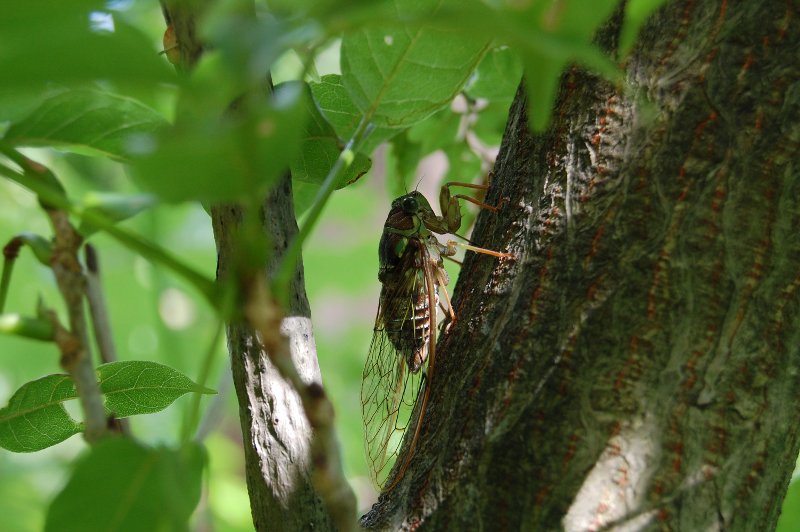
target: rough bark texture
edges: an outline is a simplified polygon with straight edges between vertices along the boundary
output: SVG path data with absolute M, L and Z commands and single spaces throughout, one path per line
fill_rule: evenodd
M 332 530 L 332 524 L 310 481 L 309 453 L 312 431 L 298 395 L 292 386 L 282 378 L 267 356 L 253 330 L 245 324 L 229 324 L 227 331 L 233 378 L 239 401 L 245 455 L 246 475 L 255 530 Z M 302 263 L 300 261 L 290 287 L 290 300 L 281 331 L 290 341 L 292 359 L 300 375 L 306 383 L 321 381 L 310 319 L 310 310 L 304 287 Z M 265 201 L 263 207 L 263 233 L 273 247 L 264 273 L 270 277 L 275 271 L 286 247 L 297 232 L 291 192 L 291 179 L 287 176 Z M 212 217 L 218 252 L 218 278 L 223 278 L 235 270 L 235 257 L 241 257 L 241 250 L 234 249 L 237 230 L 242 222 L 242 209 L 232 205 L 212 208 Z
M 378 528 L 417 527 L 434 530 L 764 530 L 774 527 L 798 450 L 798 419 L 800 314 L 800 158 L 800 23 L 798 7 L 790 2 L 670 1 L 644 29 L 638 47 L 626 64 L 628 84 L 623 91 L 575 67 L 564 75 L 551 127 L 545 134 L 531 136 L 526 126 L 524 92 L 513 103 L 488 202 L 507 201 L 500 214 L 481 213 L 473 236 L 478 245 L 519 254 L 515 262 L 468 254 L 454 293 L 457 322 L 440 338 L 436 373 L 430 377 L 431 397 L 415 456 L 402 481 L 365 516 L 364 523 Z M 618 24 L 611 23 L 598 40 L 613 49 Z

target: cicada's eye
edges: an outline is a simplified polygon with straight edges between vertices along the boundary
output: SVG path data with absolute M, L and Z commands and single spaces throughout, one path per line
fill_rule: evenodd
M 407 196 L 409 197 L 404 198 L 402 202 L 402 206 L 404 210 L 408 213 L 416 213 L 419 207 L 417 199 L 411 196 Z

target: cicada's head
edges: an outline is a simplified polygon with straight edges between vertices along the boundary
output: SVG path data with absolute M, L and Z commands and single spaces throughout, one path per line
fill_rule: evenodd
M 402 210 L 404 214 L 412 216 L 416 215 L 425 214 L 432 212 L 432 208 L 426 198 L 419 191 L 413 191 L 394 200 L 392 204 L 392 211 Z

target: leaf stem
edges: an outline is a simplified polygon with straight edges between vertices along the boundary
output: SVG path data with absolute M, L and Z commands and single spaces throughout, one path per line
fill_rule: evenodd
M 364 116 L 352 136 L 327 174 L 317 194 L 302 226 L 284 254 L 274 279 L 274 292 L 281 304 L 285 309 L 288 299 L 288 287 L 301 255 L 302 246 L 318 221 L 322 211 L 340 178 L 347 170 L 354 160 L 356 152 L 375 127 Z

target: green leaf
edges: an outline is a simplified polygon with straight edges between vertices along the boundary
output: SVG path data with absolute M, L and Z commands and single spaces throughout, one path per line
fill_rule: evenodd
M 777 532 L 792 532 L 800 529 L 800 483 L 797 478 L 796 468 L 794 474 L 783 502 L 780 517 L 776 529 Z
M 525 58 L 526 81 L 525 86 L 528 96 L 528 114 L 530 128 L 534 131 L 543 131 L 549 123 L 550 117 L 555 101 L 561 73 L 566 63 L 560 60 L 556 60 L 549 57 L 530 53 Z
M 301 147 L 299 155 L 291 164 L 291 169 L 294 187 L 293 191 L 296 215 L 300 215 L 310 206 L 316 194 L 344 147 L 344 143 L 339 138 L 336 133 L 317 108 L 313 101 L 310 91 L 306 89 L 306 105 L 309 118 L 301 142 Z M 366 173 L 371 167 L 371 160 L 362 153 L 357 152 L 353 162 L 335 185 L 337 189 L 353 183 Z
M 68 375 L 49 375 L 42 378 L 26 383 L 16 391 L 9 401 L 8 406 L 0 410 L 0 446 L 12 452 L 34 452 L 57 444 L 82 430 L 82 425 L 74 421 L 63 407 L 63 401 L 77 397 L 74 384 Z
M 492 101 L 478 112 L 477 119 L 473 125 L 472 130 L 485 146 L 500 146 L 508 118 L 509 110 L 509 104 L 501 101 L 500 102 Z
M 11 125 L 4 138 L 9 143 L 16 146 L 48 146 L 66 148 L 80 153 L 97 154 L 119 159 L 126 157 L 132 136 L 153 134 L 169 125 L 160 114 L 133 99 L 95 90 L 73 90 L 63 92 L 44 99 L 33 112 L 24 119 Z
M 501 101 L 511 103 L 522 78 L 522 63 L 517 51 L 508 47 L 492 49 L 482 60 L 465 89 L 466 93 L 473 98 L 484 98 L 494 101 Z
M 0 56 L 0 86 L 39 87 L 47 83 L 67 84 L 97 79 L 120 81 L 150 86 L 158 82 L 166 82 L 175 79 L 175 75 L 164 58 L 159 57 L 152 41 L 109 11 L 102 0 L 60 0 L 56 2 L 4 2 L 0 19 L 0 31 L 4 48 Z
M 372 26 L 345 34 L 342 41 L 341 52 L 342 81 L 350 96 L 362 113 L 378 126 L 405 127 L 422 120 L 448 104 L 462 88 L 488 48 L 488 39 L 455 30 L 426 24 L 425 19 L 435 15 L 438 8 L 428 9 L 429 4 L 413 0 L 394 0 L 398 20 L 383 26 Z
M 417 143 L 411 142 L 408 137 L 408 131 L 404 132 L 392 138 L 385 155 L 386 159 L 386 181 L 389 185 L 388 190 L 391 200 L 406 193 L 415 186 L 416 169 L 422 157 L 421 146 Z
M 264 195 L 269 188 L 287 169 L 299 151 L 300 141 L 307 117 L 303 96 L 303 88 L 300 83 L 282 84 L 270 97 L 265 104 L 260 96 L 240 101 L 237 110 L 224 116 L 213 109 L 196 108 L 189 100 L 182 107 L 186 110 L 174 127 L 166 129 L 157 136 L 142 136 L 136 150 L 139 154 L 132 169 L 134 178 L 145 188 L 164 200 L 174 202 L 195 200 L 208 202 L 239 201 Z
M 115 437 L 100 442 L 79 462 L 67 484 L 52 502 L 47 514 L 45 530 L 56 532 L 100 531 L 188 530 L 188 521 L 200 498 L 202 472 L 207 461 L 204 448 L 194 443 L 178 450 L 146 447 L 129 439 Z
M 627 0 L 625 7 L 625 21 L 621 32 L 618 53 L 619 57 L 624 57 L 628 54 L 636 39 L 642 26 L 648 19 L 653 12 L 664 4 L 666 0 Z
M 121 221 L 132 217 L 155 204 L 157 200 L 152 195 L 144 194 L 137 194 L 133 195 L 112 193 L 90 192 L 83 199 L 78 207 L 84 212 L 89 211 L 102 214 L 111 221 Z M 83 218 L 78 230 L 84 237 L 87 237 L 100 229 Z
M 213 394 L 213 390 L 201 387 L 173 368 L 150 361 L 120 361 L 100 365 L 97 370 L 101 392 L 105 395 L 105 405 L 108 412 L 119 418 L 161 411 L 183 395 L 190 392 Z
M 55 374 L 25 384 L 10 398 L 8 406 L 0 410 L 0 446 L 14 452 L 34 452 L 56 444 L 82 430 L 82 425 L 72 420 L 63 407 L 63 402 L 77 398 L 77 391 L 69 375 Z M 147 361 L 120 361 L 102 365 L 97 368 L 101 392 L 105 395 L 105 410 L 119 418 L 140 414 L 159 412 L 186 393 L 195 392 L 207 394 L 216 392 L 196 384 L 178 371 L 163 365 Z
M 407 132 L 408 140 L 412 142 L 420 145 L 419 155 L 423 157 L 437 150 L 445 148 L 450 146 L 456 142 L 462 115 L 455 113 L 449 108 L 445 108 L 434 115 L 421 122 L 414 125 Z
M 342 82 L 341 76 L 336 74 L 322 76 L 319 82 L 313 82 L 309 84 L 317 107 L 340 138 L 346 141 L 352 137 L 363 116 L 361 112 L 351 99 Z M 397 129 L 382 127 L 376 127 L 365 141 L 362 147 L 362 151 L 367 154 L 371 154 L 378 145 L 398 133 Z

